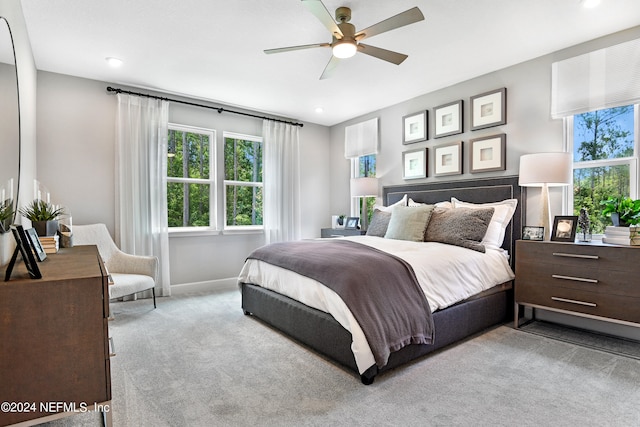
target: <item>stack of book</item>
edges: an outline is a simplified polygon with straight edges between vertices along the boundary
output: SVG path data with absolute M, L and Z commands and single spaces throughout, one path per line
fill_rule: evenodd
M 58 234 L 53 236 L 43 236 L 39 237 L 40 242 L 44 250 L 47 254 L 57 253 L 59 246 L 59 238 Z
M 603 243 L 633 246 L 640 245 L 640 227 L 638 226 L 623 227 L 607 226 L 605 230 L 605 233 L 602 239 Z

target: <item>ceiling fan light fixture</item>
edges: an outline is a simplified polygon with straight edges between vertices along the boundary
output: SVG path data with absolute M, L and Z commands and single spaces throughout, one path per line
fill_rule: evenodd
M 357 51 L 357 45 L 355 41 L 341 40 L 334 43 L 332 47 L 332 52 L 334 56 L 338 58 L 343 59 L 349 58 L 355 55 Z

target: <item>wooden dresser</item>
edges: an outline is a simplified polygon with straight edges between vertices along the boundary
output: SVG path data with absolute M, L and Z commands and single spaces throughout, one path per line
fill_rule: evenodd
M 520 305 L 527 306 L 640 327 L 640 247 L 551 242 L 527 241 L 516 241 L 515 322 L 518 328 L 519 309 Z
M 9 282 L 0 281 L 0 412 L 0 426 L 24 422 L 20 425 L 36 424 L 78 412 L 97 410 L 102 412 L 105 424 L 111 425 L 111 389 L 108 324 L 109 310 L 107 273 L 95 246 L 80 246 L 61 250 L 38 264 L 44 278 L 35 280 L 29 279 L 24 264 L 17 264 Z

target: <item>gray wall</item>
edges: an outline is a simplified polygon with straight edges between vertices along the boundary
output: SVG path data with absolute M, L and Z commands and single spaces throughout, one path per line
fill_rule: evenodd
M 114 199 L 115 195 L 114 156 L 116 97 L 106 92 L 106 87 L 114 84 L 53 73 L 38 71 L 38 144 L 37 148 L 38 178 L 52 193 L 52 201 L 68 208 L 76 225 L 103 221 L 113 233 L 115 220 Z M 234 281 L 247 254 L 253 249 L 265 243 L 263 233 L 205 234 L 170 235 L 170 260 L 171 282 L 175 287 L 196 286 L 227 285 Z M 330 213 L 326 201 L 330 199 L 329 175 L 329 128 L 306 123 L 300 132 L 303 208 L 303 222 L 302 234 L 304 238 L 320 237 L 320 228 L 330 225 Z M 223 155 L 221 146 L 223 131 L 257 135 L 262 134 L 262 120 L 173 103 L 170 106 L 170 122 L 215 129 L 218 141 L 218 156 Z
M 467 179 L 503 175 L 518 175 L 519 157 L 523 154 L 548 151 L 563 151 L 563 123 L 561 119 L 552 120 L 550 116 L 551 66 L 553 62 L 640 37 L 640 26 L 494 72 L 430 93 L 424 94 L 400 104 L 394 105 L 331 127 L 331 167 L 334 172 L 331 177 L 332 190 L 330 203 L 331 213 L 349 212 L 349 162 L 344 159 L 344 127 L 374 117 L 379 117 L 381 150 L 377 158 L 377 174 L 382 185 L 400 184 L 404 182 L 402 178 L 402 152 L 418 148 L 429 147 L 429 177 L 422 180 L 413 180 L 405 182 L 426 182 L 444 180 Z M 469 139 L 504 132 L 507 136 L 507 148 L 506 171 L 473 174 L 469 173 Z M 507 87 L 507 125 L 470 132 L 470 97 L 502 87 Z M 433 140 L 433 107 L 463 99 L 463 134 Z M 463 175 L 433 178 L 433 147 L 439 144 L 454 141 L 463 141 Z M 402 145 L 402 117 L 423 110 L 429 110 L 429 141 L 406 145 Z M 540 190 L 531 187 L 528 191 L 527 216 L 532 221 L 540 216 L 539 202 Z M 552 216 L 562 214 L 562 189 L 551 189 Z

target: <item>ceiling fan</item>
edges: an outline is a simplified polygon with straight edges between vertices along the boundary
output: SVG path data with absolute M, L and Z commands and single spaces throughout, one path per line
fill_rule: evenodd
M 330 47 L 332 51 L 332 56 L 319 79 L 329 78 L 341 60 L 353 56 L 359 51 L 366 54 L 398 65 L 404 61 L 408 56 L 400 53 L 360 43 L 366 38 L 374 36 L 407 25 L 424 20 L 424 16 L 417 6 L 364 29 L 356 32 L 355 25 L 349 23 L 351 16 L 351 9 L 347 7 L 337 7 L 335 14 L 336 20 L 333 19 L 321 0 L 302 0 L 303 5 L 332 33 L 332 42 L 295 46 L 265 50 L 265 54 L 271 54 L 318 47 Z

